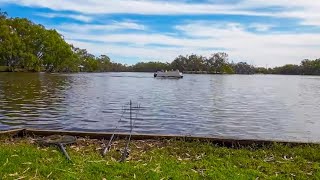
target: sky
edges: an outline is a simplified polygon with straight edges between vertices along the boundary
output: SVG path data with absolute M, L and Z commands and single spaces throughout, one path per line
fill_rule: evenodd
M 114 61 L 131 65 L 140 61 L 153 61 L 170 62 L 179 55 L 189 55 L 194 54 L 209 56 L 216 52 L 225 52 L 229 54 L 229 61 L 237 62 L 244 61 L 256 66 L 271 67 L 287 64 L 299 64 L 301 60 L 320 58 L 320 0 L 176 0 L 56 0 L 0 0 L 0 7 L 2 11 L 6 11 L 11 17 L 25 17 L 36 23 L 42 24 L 49 29 L 55 29 L 62 34 L 67 42 L 81 48 L 85 48 L 94 55 L 106 54 Z

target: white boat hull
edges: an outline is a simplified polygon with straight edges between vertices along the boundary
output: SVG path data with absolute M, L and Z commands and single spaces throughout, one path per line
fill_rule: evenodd
M 181 72 L 177 71 L 167 71 L 165 72 L 159 71 L 155 73 L 154 72 L 154 77 L 157 78 L 183 78 L 183 74 Z

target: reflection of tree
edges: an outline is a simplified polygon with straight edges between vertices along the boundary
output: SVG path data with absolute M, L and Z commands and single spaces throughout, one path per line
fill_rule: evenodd
M 30 73 L 16 74 L 18 73 L 6 73 L 0 75 L 0 107 L 2 116 L 0 116 L 0 122 L 15 125 L 37 125 L 46 124 L 47 121 L 58 116 L 59 111 L 65 111 L 64 102 L 64 91 L 68 86 L 69 76 L 57 76 L 48 74 Z

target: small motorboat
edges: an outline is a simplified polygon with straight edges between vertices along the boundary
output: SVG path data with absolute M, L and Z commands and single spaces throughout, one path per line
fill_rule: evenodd
M 158 71 L 155 73 L 154 74 L 155 79 L 156 77 L 161 78 L 183 78 L 183 74 L 178 70 L 174 71 L 173 70 L 169 71 Z

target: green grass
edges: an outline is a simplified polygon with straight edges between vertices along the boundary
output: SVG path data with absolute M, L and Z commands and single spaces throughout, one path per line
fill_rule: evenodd
M 307 179 L 320 179 L 319 167 L 320 159 L 319 145 L 307 145 L 293 146 L 277 144 L 265 147 L 253 147 L 231 148 L 224 147 L 202 142 L 187 142 L 171 140 L 154 141 L 150 140 L 146 141 L 134 141 L 130 144 L 131 150 L 130 155 L 126 162 L 122 163 L 118 162 L 120 158 L 120 152 L 124 145 L 124 141 L 116 141 L 111 151 L 106 157 L 102 157 L 100 153 L 104 142 L 96 140 L 79 139 L 75 145 L 68 146 L 67 150 L 73 161 L 72 163 L 67 161 L 57 148 L 53 147 L 42 147 L 34 144 L 31 138 L 14 139 L 8 138 L 0 138 L 0 179 L 101 179 L 194 179 Z

